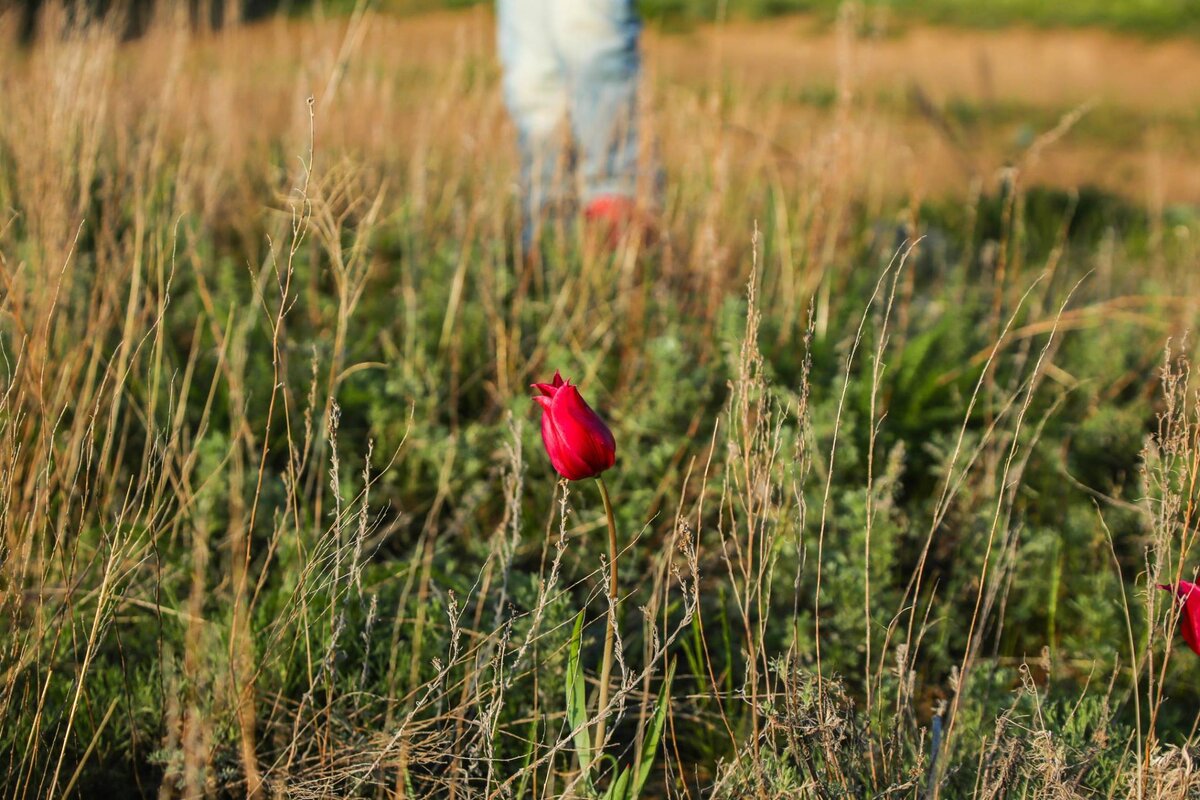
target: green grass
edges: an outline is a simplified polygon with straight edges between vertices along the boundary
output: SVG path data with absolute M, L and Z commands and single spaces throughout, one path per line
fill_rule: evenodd
M 881 0 L 867 0 L 860 5 L 869 19 L 880 12 L 888 13 L 889 26 L 916 21 L 987 28 L 1021 24 L 1045 27 L 1097 27 L 1155 36 L 1184 34 L 1193 36 L 1200 31 L 1200 9 L 1186 0 L 1064 0 L 1060 2 L 1041 2 L 1035 0 Z M 731 18 L 761 18 L 790 13 L 813 13 L 831 20 L 843 4 L 837 0 L 740 0 L 693 2 L 682 0 L 642 0 L 641 7 L 648 18 L 658 20 L 713 21 L 722 13 Z
M 544 239 L 539 260 L 518 252 L 512 152 L 492 70 L 469 42 L 414 80 L 407 49 L 388 36 L 369 40 L 344 70 L 330 64 L 345 35 L 341 21 L 306 28 L 305 71 L 338 70 L 340 94 L 307 113 L 294 70 L 270 70 L 297 50 L 268 26 L 223 37 L 161 38 L 121 51 L 101 32 L 70 32 L 28 55 L 1 54 L 0 108 L 0 239 L 0 377 L 0 785 L 8 796 L 243 796 L 256 781 L 297 797 L 572 796 L 580 715 L 576 657 L 592 696 L 604 637 L 604 520 L 594 485 L 559 483 L 542 451 L 529 384 L 561 369 L 614 428 L 619 457 L 608 478 L 623 544 L 619 716 L 596 785 L 605 790 L 623 767 L 652 762 L 644 797 L 930 797 L 1123 797 L 1136 782 L 1152 797 L 1189 800 L 1200 661 L 1183 646 L 1158 583 L 1194 573 L 1200 415 L 1186 369 L 1194 354 L 1196 216 L 1164 216 L 1111 193 L 1002 184 L 921 201 L 874 192 L 877 154 L 831 116 L 811 153 L 784 170 L 770 148 L 726 138 L 708 106 L 662 90 L 646 130 L 661 143 L 668 184 L 656 243 L 597 254 L 571 224 Z M 732 86 L 721 107 L 730 119 L 770 120 L 768 101 Z M 659 694 L 669 695 L 660 753 L 645 756 Z
M 888 28 L 912 22 L 923 22 L 985 28 L 997 28 L 1016 24 L 1043 27 L 1094 27 L 1151 36 L 1194 35 L 1200 33 L 1200 10 L 1190 0 L 1060 0 L 1054 3 L 1035 0 L 865 0 L 860 4 L 868 19 L 877 20 L 882 11 Z M 843 5 L 843 0 L 639 0 L 639 8 L 648 20 L 669 26 L 726 19 L 759 19 L 794 13 L 813 14 L 831 21 Z M 383 8 L 406 12 L 428 11 L 440 8 L 458 8 L 484 4 L 477 0 L 382 0 Z
M 916 22 L 967 26 L 971 28 L 1002 28 L 1009 25 L 1031 25 L 1040 28 L 1097 28 L 1155 37 L 1200 34 L 1200 10 L 1189 0 L 1063 0 L 1059 2 L 1041 2 L 1033 0 L 866 0 L 860 4 L 868 19 L 878 20 L 883 12 L 889 28 Z M 716 21 L 720 19 L 763 19 L 793 13 L 808 13 L 827 20 L 833 20 L 844 2 L 840 0 L 640 0 L 637 5 L 648 20 L 669 27 Z M 480 0 L 382 0 L 383 8 L 410 13 L 482 5 Z M 352 8 L 354 4 L 340 1 L 330 8 Z

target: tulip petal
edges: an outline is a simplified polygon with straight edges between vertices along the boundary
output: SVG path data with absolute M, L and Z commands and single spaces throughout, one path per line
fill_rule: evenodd
M 580 480 L 598 475 L 615 463 L 615 441 L 606 424 L 584 401 L 577 388 L 556 371 L 550 383 L 535 383 L 530 386 L 540 394 L 532 399 L 543 409 L 541 430 L 544 446 L 556 471 L 569 480 Z
M 548 409 L 543 415 L 541 426 L 541 431 L 544 445 L 553 467 L 561 475 L 569 480 L 580 480 L 590 476 L 589 467 L 572 449 L 564 439 L 559 428 L 555 423 L 555 419 L 552 411 Z
M 596 475 L 611 467 L 615 461 L 615 441 L 608 427 L 583 399 L 576 387 L 567 384 L 553 397 L 551 416 L 561 438 L 577 457 L 589 467 L 588 478 Z
M 1187 581 L 1181 581 L 1175 586 L 1159 584 L 1158 588 L 1168 591 L 1172 591 L 1181 602 L 1181 608 L 1179 618 L 1179 629 L 1185 641 L 1193 652 L 1200 656 L 1200 586 Z
M 1180 627 L 1185 641 L 1194 652 L 1200 655 L 1200 587 L 1187 581 L 1180 581 L 1176 589 L 1176 594 L 1183 599 L 1183 609 L 1180 623 Z

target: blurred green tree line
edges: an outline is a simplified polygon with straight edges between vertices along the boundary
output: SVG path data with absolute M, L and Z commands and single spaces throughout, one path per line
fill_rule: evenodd
M 1153 36 L 1192 35 L 1200 33 L 1200 4 L 1189 0 L 1058 0 L 1052 3 L 1035 0 L 850 0 L 863 14 L 866 22 L 895 28 L 914 21 L 982 27 L 995 27 L 1017 24 L 1041 26 L 1098 27 Z M 672 28 L 728 19 L 754 19 L 793 13 L 808 13 L 832 21 L 849 0 L 637 0 L 647 21 Z M 311 9 L 314 0 L 182 0 L 193 25 L 219 27 L 231 20 L 254 20 L 273 13 L 295 13 Z M 143 32 L 163 0 L 77 0 L 68 4 L 72 14 L 96 18 L 118 13 L 126 36 L 133 37 Z M 415 13 L 480 5 L 494 0 L 322 0 L 323 9 L 331 13 L 345 12 L 364 1 L 384 12 Z M 41 9 L 50 0 L 2 0 L 0 11 L 16 8 L 19 14 L 18 38 L 27 43 L 36 36 Z

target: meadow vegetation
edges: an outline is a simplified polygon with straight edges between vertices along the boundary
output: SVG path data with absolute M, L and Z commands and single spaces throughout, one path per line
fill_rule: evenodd
M 871 19 L 899 31 L 914 21 L 987 28 L 1015 25 L 1057 28 L 1084 26 L 1109 29 L 1153 37 L 1200 33 L 1200 9 L 1186 0 L 1058 0 L 1051 2 L 1036 0 L 863 0 L 860 5 Z M 833 23 L 845 0 L 639 0 L 639 9 L 653 23 L 675 28 L 734 19 L 759 19 L 799 13 L 812 15 L 826 23 Z M 460 8 L 483 4 L 487 0 L 382 0 L 384 8 L 406 12 L 417 12 L 445 8 Z M 351 0 L 337 0 L 351 7 Z
M 1094 26 L 1153 36 L 1200 33 L 1200 13 L 1193 4 L 1178 0 L 1061 0 L 1049 3 L 1032 0 L 991 0 L 987 3 L 968 0 L 865 0 L 863 6 L 870 13 L 885 18 L 893 25 L 901 28 L 909 22 L 918 21 L 978 27 L 996 27 L 1016 24 L 1049 27 Z M 705 0 L 701 2 L 686 0 L 642 0 L 646 14 L 662 21 L 712 21 L 730 17 L 758 18 L 800 12 L 816 14 L 828 20 L 835 19 L 842 4 L 839 0 Z
M 511 132 L 500 102 L 488 14 L 288 19 L 206 33 L 164 17 L 140 40 L 122 43 L 103 23 L 79 29 L 51 8 L 38 44 L 0 52 L 0 787 L 10 797 L 560 798 L 585 795 L 566 696 L 575 615 L 586 609 L 577 654 L 592 685 L 604 634 L 605 521 L 594 486 L 558 482 L 542 450 L 529 385 L 562 369 L 613 427 L 619 460 L 607 475 L 622 541 L 622 603 L 606 770 L 651 760 L 644 798 L 1200 798 L 1200 660 L 1181 643 L 1174 603 L 1153 585 L 1195 576 L 1200 518 L 1200 395 L 1191 371 L 1200 306 L 1200 219 L 1185 195 L 1150 204 L 1138 190 L 1035 184 L 1029 177 L 1087 120 L 1085 107 L 1039 119 L 999 168 L 956 173 L 957 190 L 924 193 L 926 164 L 892 134 L 913 122 L 864 97 L 856 66 L 870 54 L 852 10 L 836 22 L 836 71 L 824 101 L 805 99 L 802 139 L 778 90 L 752 86 L 734 69 L 681 78 L 651 50 L 644 104 L 647 156 L 664 167 L 658 236 L 605 253 L 568 222 L 550 228 L 536 253 L 520 252 Z M 660 747 L 646 747 L 658 695 L 669 698 Z M 951 113 L 905 109 L 927 125 L 956 124 Z

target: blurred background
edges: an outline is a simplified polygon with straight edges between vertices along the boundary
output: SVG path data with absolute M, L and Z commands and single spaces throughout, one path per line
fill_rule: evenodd
M 528 386 L 562 369 L 614 429 L 619 462 L 608 476 L 623 542 L 621 702 L 609 753 L 638 764 L 656 697 L 669 694 L 671 713 L 644 797 L 1196 797 L 1200 663 L 1179 637 L 1176 607 L 1153 586 L 1195 576 L 1200 479 L 1200 409 L 1190 375 L 1200 311 L 1200 4 L 1186 0 L 748 0 L 643 2 L 642 153 L 664 170 L 652 237 L 597 253 L 570 223 L 547 234 L 538 260 L 522 253 L 516 136 L 502 101 L 493 4 L 460 2 L 40 3 L 0 4 L 0 786 L 12 797 L 580 797 L 563 697 L 572 620 L 583 609 L 582 658 L 592 686 L 604 631 L 604 520 L 592 485 L 559 483 L 544 455 Z

